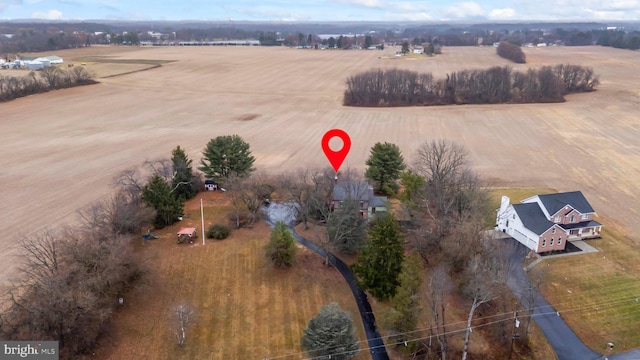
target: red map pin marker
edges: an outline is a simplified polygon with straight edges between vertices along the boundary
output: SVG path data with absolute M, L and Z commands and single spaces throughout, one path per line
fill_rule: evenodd
M 349 135 L 344 131 L 340 129 L 332 129 L 325 133 L 322 139 L 322 148 L 327 158 L 331 164 L 336 173 L 338 172 L 340 167 L 348 154 L 350 150 L 351 145 L 351 141 Z M 338 151 L 334 151 L 329 147 L 329 142 L 333 137 L 337 137 L 341 139 L 343 143 L 342 149 Z

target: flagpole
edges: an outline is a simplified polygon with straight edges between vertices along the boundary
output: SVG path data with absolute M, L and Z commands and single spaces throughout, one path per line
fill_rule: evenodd
M 205 236 L 204 223 L 203 206 L 203 201 L 201 197 L 200 201 L 201 209 L 201 216 L 202 234 L 202 245 L 205 245 Z

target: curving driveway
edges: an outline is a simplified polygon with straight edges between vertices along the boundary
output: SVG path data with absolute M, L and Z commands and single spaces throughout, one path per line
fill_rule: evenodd
M 561 314 L 556 311 L 537 291 L 534 297 L 533 305 L 534 311 L 532 318 L 542 330 L 549 343 L 557 354 L 559 360 L 592 360 L 602 358 L 601 354 L 594 351 L 584 344 L 562 318 Z M 529 250 L 523 245 L 514 241 L 517 245 L 510 255 L 511 259 L 510 263 L 511 267 L 507 281 L 507 285 L 513 293 L 516 298 L 523 304 L 527 304 L 526 295 L 527 289 L 531 287 L 529 280 L 522 266 L 523 261 L 526 255 Z
M 376 328 L 374 315 L 366 294 L 357 286 L 355 277 L 349 267 L 340 259 L 329 253 L 329 261 L 342 275 L 352 291 L 360 313 L 371 354 L 373 360 L 389 360 L 384 343 Z M 271 227 L 275 227 L 275 222 L 282 221 L 290 228 L 296 241 L 324 257 L 328 254 L 323 249 L 309 241 L 297 233 L 293 227 L 295 223 L 295 209 L 293 204 L 289 205 L 273 203 L 265 210 L 267 217 L 267 221 Z

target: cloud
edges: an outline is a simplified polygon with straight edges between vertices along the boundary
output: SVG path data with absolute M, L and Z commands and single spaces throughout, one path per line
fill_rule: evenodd
M 37 19 L 58 20 L 62 19 L 63 17 L 63 13 L 57 10 L 50 10 L 46 12 L 34 12 L 31 14 L 31 18 Z
M 392 4 L 393 8 L 397 9 L 398 11 L 405 12 L 426 12 L 428 9 L 428 7 L 422 3 L 406 2 L 398 2 Z
M 369 8 L 383 8 L 385 5 L 382 1 L 378 0 L 333 0 L 336 2 L 341 4 L 357 6 L 361 6 Z
M 637 0 L 612 0 L 614 1 L 609 1 L 602 4 L 601 10 L 608 11 L 614 11 L 633 10 L 637 10 L 640 6 L 640 2 Z
M 516 12 L 514 9 L 510 8 L 504 8 L 500 9 L 492 9 L 488 16 L 491 19 L 511 19 L 515 17 Z
M 444 15 L 449 18 L 460 19 L 475 18 L 484 17 L 484 12 L 479 4 L 475 2 L 461 2 L 449 7 L 444 10 Z
M 0 11 L 3 11 L 7 6 L 12 5 L 18 4 L 22 4 L 22 0 L 0 0 Z
M 417 21 L 430 21 L 434 18 L 429 14 L 425 12 L 388 12 L 383 16 L 388 20 L 394 20 Z
M 245 15 L 245 17 L 239 19 L 243 20 L 247 18 L 252 19 L 266 19 L 278 21 L 307 21 L 311 18 L 307 15 L 299 14 L 294 14 L 286 10 L 272 9 L 273 8 L 256 7 L 252 8 L 246 7 L 245 8 L 237 9 L 238 12 Z
M 429 10 L 431 10 L 422 2 L 403 1 L 405 2 L 393 2 L 386 6 L 387 11 L 384 15 L 384 20 L 392 20 L 415 21 L 429 21 L 433 20 L 433 17 Z
M 603 20 L 636 20 L 640 19 L 640 0 L 518 0 L 513 3 L 517 5 L 517 18 L 522 18 L 542 20 L 584 20 L 588 19 Z

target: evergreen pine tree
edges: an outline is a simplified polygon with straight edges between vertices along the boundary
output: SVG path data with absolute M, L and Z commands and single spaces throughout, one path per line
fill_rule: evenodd
M 363 289 L 367 290 L 376 298 L 380 300 L 386 300 L 396 295 L 397 289 L 400 284 L 400 274 L 404 257 L 403 240 L 404 240 L 394 216 L 391 213 L 384 216 L 376 218 L 371 229 L 369 231 L 370 242 L 367 248 L 363 251 L 356 264 L 353 265 L 353 271 L 359 278 L 359 284 Z

